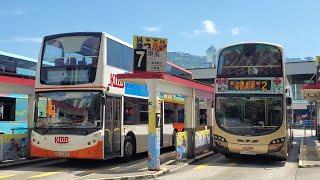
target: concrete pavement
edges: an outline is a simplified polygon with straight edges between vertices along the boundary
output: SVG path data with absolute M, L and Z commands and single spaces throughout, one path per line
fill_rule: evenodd
M 320 145 L 316 137 L 315 137 L 311 135 L 315 135 L 315 131 L 312 131 L 308 130 L 304 133 L 304 137 L 301 140 L 300 152 L 299 159 L 299 167 L 320 167 Z
M 265 156 L 257 157 L 247 157 L 241 156 L 237 158 L 231 159 L 226 158 L 221 154 L 217 154 L 198 161 L 199 162 L 192 163 L 178 170 L 173 173 L 169 173 L 156 179 L 162 180 L 169 179 L 181 180 L 188 179 L 196 179 L 207 180 L 215 179 L 219 180 L 222 179 L 226 180 L 230 179 L 248 180 L 252 179 L 253 180 L 272 180 L 276 179 L 285 180 L 316 180 L 320 179 L 320 168 L 298 168 L 298 156 L 300 149 L 300 144 L 301 140 L 304 136 L 304 132 L 300 130 L 295 130 L 295 136 L 293 144 L 293 147 L 290 152 L 287 161 L 278 161 L 274 159 Z
M 210 153 L 196 161 L 192 160 L 184 162 L 179 162 L 175 161 L 175 153 L 170 151 L 166 151 L 161 155 L 162 171 L 158 172 L 151 172 L 147 170 L 147 153 L 140 154 L 137 160 L 126 163 L 120 163 L 118 158 L 105 161 L 85 160 L 68 160 L 62 159 L 31 163 L 26 165 L 19 165 L 0 169 L 0 179 L 77 179 L 165 179 L 253 179 L 282 179 L 296 179 L 300 180 L 305 179 L 309 180 L 316 179 L 320 179 L 320 168 L 298 168 L 298 158 L 301 140 L 304 138 L 304 130 L 294 130 L 295 137 L 292 150 L 290 150 L 288 161 L 279 161 L 264 156 L 258 157 L 244 157 L 229 159 L 221 154 L 216 154 Z

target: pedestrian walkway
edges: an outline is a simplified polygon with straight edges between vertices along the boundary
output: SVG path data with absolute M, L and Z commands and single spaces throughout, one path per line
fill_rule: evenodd
M 300 151 L 299 160 L 299 167 L 320 167 L 320 144 L 316 137 L 310 136 L 306 136 L 301 139 Z

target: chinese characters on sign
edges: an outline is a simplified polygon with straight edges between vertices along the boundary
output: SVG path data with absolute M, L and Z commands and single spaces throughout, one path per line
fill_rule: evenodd
M 283 93 L 284 87 L 284 82 L 282 78 L 263 79 L 257 80 L 259 79 L 228 79 L 224 78 L 226 79 L 216 79 L 216 87 L 217 93 L 221 92 L 240 93 L 246 92 L 249 93 Z
M 165 67 L 167 60 L 167 39 L 152 37 L 139 36 L 135 36 L 133 37 L 134 59 L 134 70 L 137 71 L 163 72 L 165 71 Z
M 229 80 L 229 90 L 233 90 L 256 91 L 256 90 L 261 91 L 267 91 L 271 89 L 271 81 L 269 80 Z

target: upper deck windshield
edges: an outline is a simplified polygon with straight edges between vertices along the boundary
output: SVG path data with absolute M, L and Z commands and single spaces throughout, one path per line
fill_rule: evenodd
M 37 117 L 35 123 L 35 127 L 39 132 L 43 134 L 51 133 L 58 131 L 66 132 L 67 130 L 71 130 L 71 133 L 89 134 L 88 130 L 89 131 L 96 130 L 102 126 L 101 115 L 101 109 L 102 107 L 101 102 L 102 94 L 99 92 L 85 92 L 58 91 L 54 92 L 48 92 L 38 93 L 36 102 L 37 106 Z
M 99 54 L 100 40 L 101 34 L 97 33 L 93 34 L 89 35 L 66 35 L 56 36 L 45 38 L 42 57 L 40 78 L 42 84 L 57 85 L 72 85 L 77 84 L 92 83 L 95 79 L 96 72 Z
M 218 64 L 218 68 L 217 77 L 224 78 L 249 77 L 283 77 L 282 64 L 282 55 L 281 50 L 277 47 L 273 45 L 256 43 L 248 43 L 246 44 L 241 44 L 228 47 L 222 50 L 219 57 Z

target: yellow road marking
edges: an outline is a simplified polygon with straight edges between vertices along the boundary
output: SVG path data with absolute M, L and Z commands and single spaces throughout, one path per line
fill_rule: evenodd
M 18 174 L 11 174 L 7 175 L 2 175 L 1 174 L 0 179 L 3 179 L 11 177 L 16 175 Z
M 27 178 L 28 179 L 37 178 L 44 177 L 56 174 L 57 174 L 62 172 L 46 172 L 48 173 L 44 173 L 32 176 Z
M 193 169 L 195 170 L 201 170 L 207 167 L 209 165 L 205 164 L 200 164 L 202 165 L 198 165 L 198 166 Z

